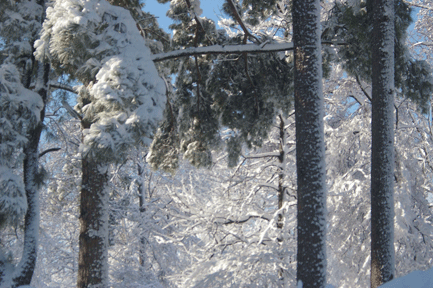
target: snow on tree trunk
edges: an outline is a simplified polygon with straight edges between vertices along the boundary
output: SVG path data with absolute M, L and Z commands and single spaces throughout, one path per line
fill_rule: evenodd
M 372 54 L 372 153 L 371 176 L 371 287 L 375 288 L 386 282 L 390 281 L 394 276 L 394 208 L 393 193 L 394 171 L 394 76 L 394 0 L 374 0 L 371 4 L 373 15 Z
M 326 212 L 325 151 L 324 147 L 323 116 L 322 78 L 321 61 L 320 24 L 320 0 L 298 0 L 293 2 L 293 37 L 295 49 L 295 78 L 296 148 L 297 170 L 298 200 L 298 229 L 297 274 L 298 283 L 302 282 L 305 287 L 324 287 L 326 282 L 326 260 L 325 239 L 326 225 L 325 218 Z
M 97 160 L 93 159 L 89 154 L 82 159 L 82 185 L 80 201 L 80 225 L 78 274 L 77 287 L 107 287 L 108 273 L 108 259 L 107 255 L 108 239 L 108 191 L 106 187 L 108 179 L 106 168 L 99 165 Z
M 40 212 L 39 203 L 39 188 L 43 180 L 39 172 L 39 153 L 38 149 L 41 135 L 43 128 L 43 123 L 45 115 L 45 106 L 48 100 L 46 85 L 49 79 L 50 65 L 38 62 L 38 93 L 43 100 L 44 106 L 40 113 L 40 121 L 34 128 L 29 131 L 28 142 L 24 148 L 24 152 L 25 156 L 23 168 L 24 172 L 24 182 L 28 206 L 25 217 L 24 246 L 21 261 L 14 271 L 13 282 L 13 287 L 24 285 L 30 285 L 36 265 L 39 233 Z

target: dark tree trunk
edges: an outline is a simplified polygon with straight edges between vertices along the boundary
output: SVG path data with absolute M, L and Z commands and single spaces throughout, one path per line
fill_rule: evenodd
M 107 250 L 108 246 L 108 194 L 106 189 L 106 185 L 108 178 L 106 168 L 99 165 L 98 161 L 92 158 L 91 155 L 85 155 L 82 160 L 82 184 L 80 202 L 80 224 L 79 247 L 78 278 L 77 287 L 81 288 L 90 287 L 107 287 L 108 273 L 108 254 Z
M 281 115 L 279 115 L 280 122 L 279 131 L 279 153 L 280 153 L 278 158 L 280 165 L 279 173 L 278 178 L 278 189 L 277 193 L 278 203 L 278 209 L 282 209 L 284 202 L 284 195 L 285 191 L 284 182 L 284 172 L 285 154 L 284 150 L 285 146 L 285 142 L 284 121 Z M 282 212 L 278 214 L 277 229 L 279 229 L 279 233 L 278 242 L 281 248 L 284 244 L 284 235 L 283 231 L 284 221 L 284 216 Z M 280 283 L 284 283 L 284 271 L 282 267 L 278 271 L 278 275 Z M 284 259 L 284 255 L 280 255 L 281 259 Z
M 141 222 L 143 222 L 144 216 L 145 218 L 144 214 L 146 211 L 145 206 L 146 190 L 144 186 L 144 168 L 139 164 L 137 164 L 138 175 L 140 179 L 138 190 L 139 192 L 139 209 L 141 216 Z M 144 235 L 141 235 L 140 238 L 139 260 L 140 266 L 140 270 L 141 272 L 145 272 L 145 264 L 146 256 L 145 258 L 146 248 L 146 239 Z M 144 223 L 140 223 L 141 226 Z
M 40 215 L 39 200 L 39 188 L 42 180 L 38 170 L 39 162 L 39 153 L 38 148 L 43 127 L 43 123 L 45 115 L 45 108 L 48 98 L 46 85 L 49 79 L 50 65 L 46 64 L 38 63 L 38 76 L 42 78 L 38 80 L 43 82 L 40 89 L 37 92 L 43 100 L 44 106 L 40 114 L 40 122 L 34 128 L 29 131 L 28 142 L 24 148 L 24 152 L 25 158 L 23 164 L 24 183 L 28 205 L 27 211 L 25 216 L 24 239 L 23 253 L 20 262 L 13 272 L 12 287 L 24 285 L 30 285 L 36 264 L 38 243 Z
M 394 278 L 394 209 L 393 192 L 394 170 L 394 46 L 394 0 L 371 0 L 369 8 L 373 13 L 372 56 L 372 153 L 371 176 L 371 287 L 375 288 Z
M 302 281 L 303 287 L 314 288 L 323 288 L 326 283 L 326 257 L 325 242 L 326 220 L 326 184 L 324 142 L 322 80 L 320 30 L 320 0 L 293 0 L 293 33 L 295 68 L 295 106 L 296 128 L 296 145 L 298 200 L 297 209 L 298 213 L 297 266 L 297 279 L 298 283 Z

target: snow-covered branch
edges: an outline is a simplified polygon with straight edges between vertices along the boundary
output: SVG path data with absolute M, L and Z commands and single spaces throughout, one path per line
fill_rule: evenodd
M 413 43 L 412 48 L 413 48 L 417 46 L 433 46 L 433 42 L 418 42 L 414 44 Z
M 152 61 L 157 62 L 176 58 L 192 56 L 196 55 L 215 54 L 226 54 L 249 53 L 266 53 L 273 52 L 286 51 L 293 50 L 293 42 L 283 42 L 281 43 L 273 43 L 262 45 L 251 44 L 231 45 L 213 45 L 205 47 L 193 47 L 185 49 L 172 51 L 171 52 L 155 54 L 151 56 Z M 347 43 L 339 42 L 327 41 L 323 41 L 321 45 L 347 45 Z
M 177 50 L 165 53 L 155 54 L 151 56 L 151 57 L 154 62 L 158 62 L 175 58 L 207 54 L 231 54 L 247 52 L 250 53 L 258 53 L 273 52 L 284 51 L 293 49 L 293 43 L 289 42 L 290 43 L 284 43 L 268 44 L 262 48 L 260 45 L 251 44 L 237 45 L 215 45 L 204 47 L 193 47 L 181 50 Z
M 430 7 L 428 6 L 415 3 L 414 3 L 410 1 L 409 1 L 404 0 L 402 1 L 410 6 L 416 7 L 424 9 L 431 10 L 433 11 L 433 7 Z

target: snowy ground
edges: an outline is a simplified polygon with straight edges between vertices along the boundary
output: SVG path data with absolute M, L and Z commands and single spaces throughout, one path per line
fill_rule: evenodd
M 415 271 L 403 277 L 395 279 L 379 287 L 382 288 L 429 288 L 433 287 L 433 268 L 425 271 Z

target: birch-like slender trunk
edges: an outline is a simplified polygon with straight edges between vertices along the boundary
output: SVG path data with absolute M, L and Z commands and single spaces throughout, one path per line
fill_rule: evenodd
M 373 15 L 372 50 L 372 140 L 371 187 L 371 287 L 374 288 L 394 278 L 394 203 L 393 199 L 394 173 L 394 32 L 394 0 L 371 0 L 369 8 Z
M 298 201 L 297 209 L 298 213 L 297 266 L 297 283 L 302 282 L 303 287 L 314 288 L 324 288 L 326 283 L 326 245 L 325 241 L 326 223 L 326 186 L 323 111 L 324 104 L 322 92 L 322 82 L 320 28 L 320 0 L 293 0 L 293 33 L 295 68 L 295 78 L 294 82 L 295 94 L 296 142 Z

